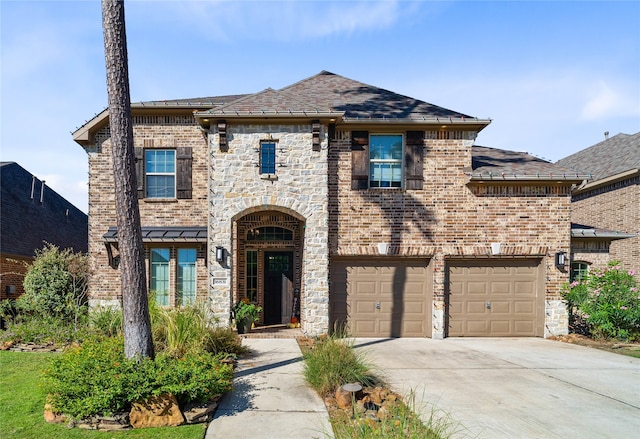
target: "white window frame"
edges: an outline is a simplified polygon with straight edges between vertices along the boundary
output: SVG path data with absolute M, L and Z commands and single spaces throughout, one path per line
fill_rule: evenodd
M 152 199 L 173 199 L 177 197 L 177 151 L 174 149 L 146 149 L 144 153 L 145 155 L 144 159 L 145 161 L 145 197 Z M 173 172 L 149 172 L 146 165 L 147 163 L 147 153 L 155 153 L 157 152 L 173 152 Z M 171 176 L 173 179 L 173 194 L 169 194 L 168 196 L 162 196 L 162 197 L 150 195 L 149 190 L 150 186 L 149 181 L 149 177 L 157 177 L 159 176 Z
M 369 133 L 369 169 L 368 184 L 369 188 L 378 189 L 399 189 L 403 188 L 404 172 L 405 137 L 403 133 Z M 380 136 L 396 136 L 400 137 L 401 143 L 401 151 L 400 158 L 396 159 L 376 159 L 372 157 L 374 149 L 373 144 L 373 138 Z M 399 186 L 390 185 L 397 180 L 389 180 L 390 186 L 380 186 L 382 185 L 374 186 L 372 184 L 373 178 L 372 165 L 377 164 L 384 164 L 386 163 L 393 165 L 395 164 L 399 165 L 400 173 L 399 182 L 398 180 Z M 384 180 L 378 180 L 381 182 Z

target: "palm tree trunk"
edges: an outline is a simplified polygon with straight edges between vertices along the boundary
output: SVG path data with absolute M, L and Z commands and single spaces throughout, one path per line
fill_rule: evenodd
M 110 127 L 118 234 L 120 261 L 125 354 L 127 358 L 154 357 L 154 351 L 149 314 L 144 256 L 136 186 L 135 165 L 128 72 L 124 4 L 122 0 L 102 0 L 102 8 Z

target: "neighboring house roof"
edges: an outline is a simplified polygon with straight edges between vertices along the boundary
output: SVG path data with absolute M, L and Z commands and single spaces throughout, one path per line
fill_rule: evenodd
M 73 205 L 15 162 L 0 162 L 0 252 L 4 254 L 20 255 L 30 257 L 34 256 L 34 250 L 43 248 L 45 241 L 63 249 L 71 248 L 75 251 L 88 252 L 88 216 Z
M 640 132 L 631 135 L 621 133 L 558 161 L 557 164 L 591 175 L 590 181 L 605 179 L 632 170 L 636 170 L 640 169 Z
M 572 223 L 571 226 L 571 237 L 579 239 L 582 238 L 587 239 L 600 238 L 600 239 L 613 240 L 631 238 L 638 236 L 636 233 L 625 233 L 617 231 L 589 226 L 580 224 Z
M 327 71 L 323 71 L 318 74 L 279 90 L 267 89 L 253 95 L 249 95 L 226 105 L 195 113 L 196 118 L 203 119 L 211 117 L 254 117 L 263 115 L 285 117 L 289 116 L 294 117 L 307 116 L 342 118 L 344 122 L 356 123 L 360 122 L 367 123 L 377 122 L 459 124 L 477 125 L 480 130 L 491 122 L 487 119 L 479 119 L 416 99 L 363 83 Z
M 525 152 L 510 151 L 474 145 L 472 149 L 472 169 L 468 172 L 471 180 L 485 180 L 498 181 L 507 180 L 511 181 L 518 180 L 557 180 L 581 182 L 586 179 L 587 175 L 575 172 L 570 169 L 533 156 Z

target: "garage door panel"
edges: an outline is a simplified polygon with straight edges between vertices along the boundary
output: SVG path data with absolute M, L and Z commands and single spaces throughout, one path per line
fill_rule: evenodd
M 448 286 L 447 293 L 447 320 L 449 336 L 536 336 L 543 326 L 540 322 L 543 317 L 544 294 L 539 289 L 539 271 L 541 266 L 539 260 L 496 259 L 480 261 L 452 261 L 447 267 Z
M 331 306 L 332 314 L 332 324 L 341 318 L 341 322 L 346 323 L 351 334 L 357 336 L 387 337 L 392 336 L 418 336 L 422 337 L 431 335 L 431 310 L 433 298 L 432 283 L 432 274 L 427 260 L 389 261 L 359 261 L 351 262 L 345 261 L 332 264 Z M 345 302 L 344 306 L 332 304 L 336 298 Z M 344 295 L 334 289 L 344 289 Z
M 469 281 L 466 285 L 466 293 L 470 295 L 483 295 L 487 294 L 488 285 L 484 282 L 479 282 Z

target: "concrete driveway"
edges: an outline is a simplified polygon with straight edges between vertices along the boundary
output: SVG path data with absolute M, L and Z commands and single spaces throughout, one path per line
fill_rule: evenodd
M 425 423 L 433 413 L 437 416 L 450 416 L 454 422 L 451 428 L 454 438 L 614 438 L 640 438 L 640 359 L 560 342 L 535 338 L 452 338 L 441 340 L 404 338 L 400 339 L 369 339 L 357 338 L 354 347 L 366 353 L 366 358 L 377 367 L 394 390 L 405 395 L 414 393 L 417 409 Z

